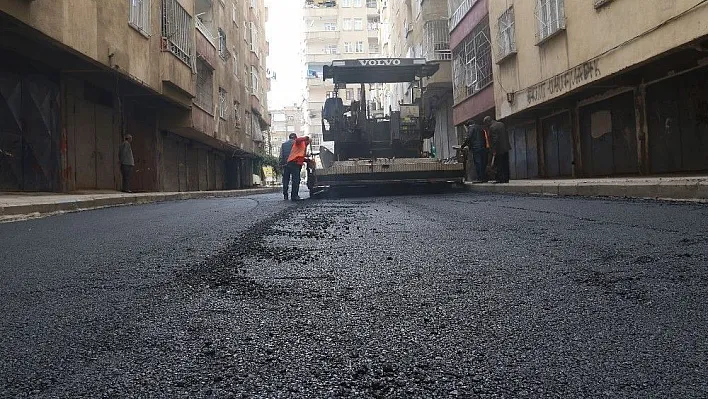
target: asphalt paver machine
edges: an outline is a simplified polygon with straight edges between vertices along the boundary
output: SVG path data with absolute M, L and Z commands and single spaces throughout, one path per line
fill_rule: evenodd
M 441 160 L 424 156 L 423 148 L 424 140 L 434 137 L 435 119 L 425 115 L 422 99 L 411 95 L 410 103 L 400 103 L 396 111 L 389 109 L 388 115 L 374 113 L 367 104 L 372 104 L 367 99 L 372 85 L 390 83 L 408 83 L 420 88 L 422 79 L 433 76 L 439 68 L 438 64 L 417 58 L 377 58 L 371 59 L 337 60 L 323 67 L 323 80 L 333 80 L 334 90 L 326 100 L 322 112 L 322 124 L 323 140 L 334 142 L 334 152 L 321 147 L 319 153 L 321 168 L 309 170 L 308 186 L 316 192 L 328 187 L 404 183 L 461 183 L 464 176 L 464 165 L 456 160 Z M 338 93 L 349 87 L 359 87 L 360 97 L 346 105 Z

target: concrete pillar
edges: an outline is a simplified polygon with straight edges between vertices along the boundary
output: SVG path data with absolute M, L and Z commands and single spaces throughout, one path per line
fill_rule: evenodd
M 649 174 L 649 164 L 650 166 L 648 139 L 648 129 L 646 107 L 646 85 L 643 83 L 634 90 L 634 104 L 635 108 L 637 148 L 638 156 L 638 169 L 641 174 Z
M 583 171 L 584 171 L 582 159 L 582 153 L 579 116 L 579 106 L 570 107 L 570 117 L 572 144 L 573 148 L 572 175 L 574 177 L 580 177 L 584 175 Z

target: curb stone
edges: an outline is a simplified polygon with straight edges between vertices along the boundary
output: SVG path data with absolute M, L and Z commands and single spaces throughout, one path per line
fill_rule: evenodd
M 74 199 L 43 203 L 0 206 L 0 222 L 4 222 L 34 218 L 58 214 L 119 206 L 135 205 L 171 201 L 193 199 L 216 198 L 238 197 L 279 192 L 281 188 L 266 188 L 220 191 L 191 192 L 177 193 L 145 193 L 97 198 L 87 195 L 85 199 Z
M 484 192 L 504 194 L 520 194 L 564 196 L 603 197 L 657 199 L 673 201 L 688 201 L 702 203 L 708 203 L 708 182 L 702 181 L 675 181 L 671 182 L 663 181 L 652 182 L 648 181 L 627 182 L 608 184 L 600 184 L 588 182 L 537 183 L 521 184 L 521 180 L 513 184 L 473 184 L 466 181 L 465 185 L 468 192 Z

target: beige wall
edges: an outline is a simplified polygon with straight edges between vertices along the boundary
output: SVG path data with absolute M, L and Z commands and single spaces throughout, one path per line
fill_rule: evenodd
M 558 97 L 591 83 L 609 76 L 708 34 L 708 4 L 698 0 L 644 0 L 640 2 L 625 0 L 613 0 L 596 9 L 593 1 L 565 0 L 566 30 L 540 44 L 537 40 L 537 19 L 535 15 L 536 2 L 527 0 L 509 0 L 505 2 L 489 1 L 489 10 L 493 50 L 495 54 L 495 61 L 499 60 L 498 18 L 507 9 L 507 4 L 514 7 L 517 54 L 494 65 L 496 116 L 503 118 Z M 513 103 L 507 102 L 507 93 L 514 93 Z M 693 9 L 699 2 L 704 4 Z
M 341 2 L 337 2 L 337 7 L 323 7 L 319 8 L 305 7 L 303 14 L 305 35 L 304 50 L 304 60 L 306 64 L 319 65 L 328 65 L 335 59 L 352 59 L 374 57 L 380 57 L 381 46 L 378 31 L 368 31 L 368 18 L 378 17 L 378 9 L 366 7 L 366 1 L 364 0 L 361 7 L 342 7 Z M 323 82 L 321 76 L 318 78 L 306 79 L 307 110 L 304 131 L 312 137 L 317 142 L 321 136 L 321 109 L 326 98 L 326 93 L 333 90 L 333 85 L 331 81 Z M 362 20 L 362 30 L 358 31 L 352 30 L 343 30 L 344 19 L 351 19 L 358 18 Z M 355 43 L 359 41 L 363 42 L 363 53 L 345 53 L 345 42 Z M 324 25 L 328 22 L 337 22 L 336 31 L 324 31 Z M 338 54 L 325 54 L 325 50 L 328 45 L 337 45 Z M 369 43 L 378 43 L 379 53 L 371 53 Z M 340 91 L 340 96 L 344 95 Z
M 149 38 L 143 35 L 129 25 L 129 5 L 128 1 L 110 0 L 73 0 L 51 1 L 0 0 L 0 9 L 62 44 L 101 64 L 112 67 L 158 92 L 163 92 L 161 80 L 171 81 L 181 90 L 193 95 L 193 88 L 190 68 L 182 62 L 180 66 L 160 54 L 160 0 L 151 0 L 151 24 Z M 180 4 L 193 16 L 194 7 L 193 0 L 179 0 Z
M 191 99 L 195 94 L 195 76 L 190 66 L 168 52 L 161 52 L 161 0 L 151 0 L 150 28 L 147 36 L 129 25 L 129 2 L 121 0 L 54 0 L 48 1 L 0 0 L 0 9 L 62 44 L 103 65 L 116 69 L 131 79 L 187 107 L 191 106 Z M 237 54 L 237 62 L 231 57 L 225 61 L 217 57 L 214 74 L 214 103 L 218 105 L 218 87 L 224 87 L 228 93 L 229 118 L 217 124 L 216 138 L 227 143 L 240 145 L 245 149 L 252 149 L 251 143 L 243 137 L 237 136 L 246 130 L 236 131 L 236 119 L 233 107 L 234 101 L 239 102 L 241 127 L 248 121 L 246 111 L 250 112 L 250 94 L 246 92 L 246 82 L 251 80 L 250 66 L 255 62 L 258 66 L 262 91 L 258 93 L 260 104 L 267 104 L 267 81 L 265 61 L 268 46 L 265 37 L 265 24 L 266 12 L 263 0 L 256 1 L 257 13 L 250 9 L 250 1 L 213 0 L 214 37 L 219 26 L 226 32 L 229 52 Z M 245 37 L 244 21 L 254 21 L 259 33 L 259 47 L 255 53 L 251 54 L 249 42 Z M 177 0 L 192 17 L 195 12 L 195 0 Z M 233 4 L 237 6 L 237 21 L 233 21 Z M 234 61 L 239 63 L 238 76 L 234 75 Z M 262 105 L 259 110 L 264 116 L 268 113 Z M 215 132 L 203 132 L 211 136 Z

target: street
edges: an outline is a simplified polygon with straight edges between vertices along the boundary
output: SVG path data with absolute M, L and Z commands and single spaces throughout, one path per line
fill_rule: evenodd
M 204 199 L 102 209 L 0 225 L 0 398 L 187 397 L 326 398 L 330 397 L 629 398 L 708 398 L 708 206 L 698 204 L 624 200 L 519 196 L 449 192 L 395 196 L 329 198 L 292 203 L 276 193 L 237 198 Z

